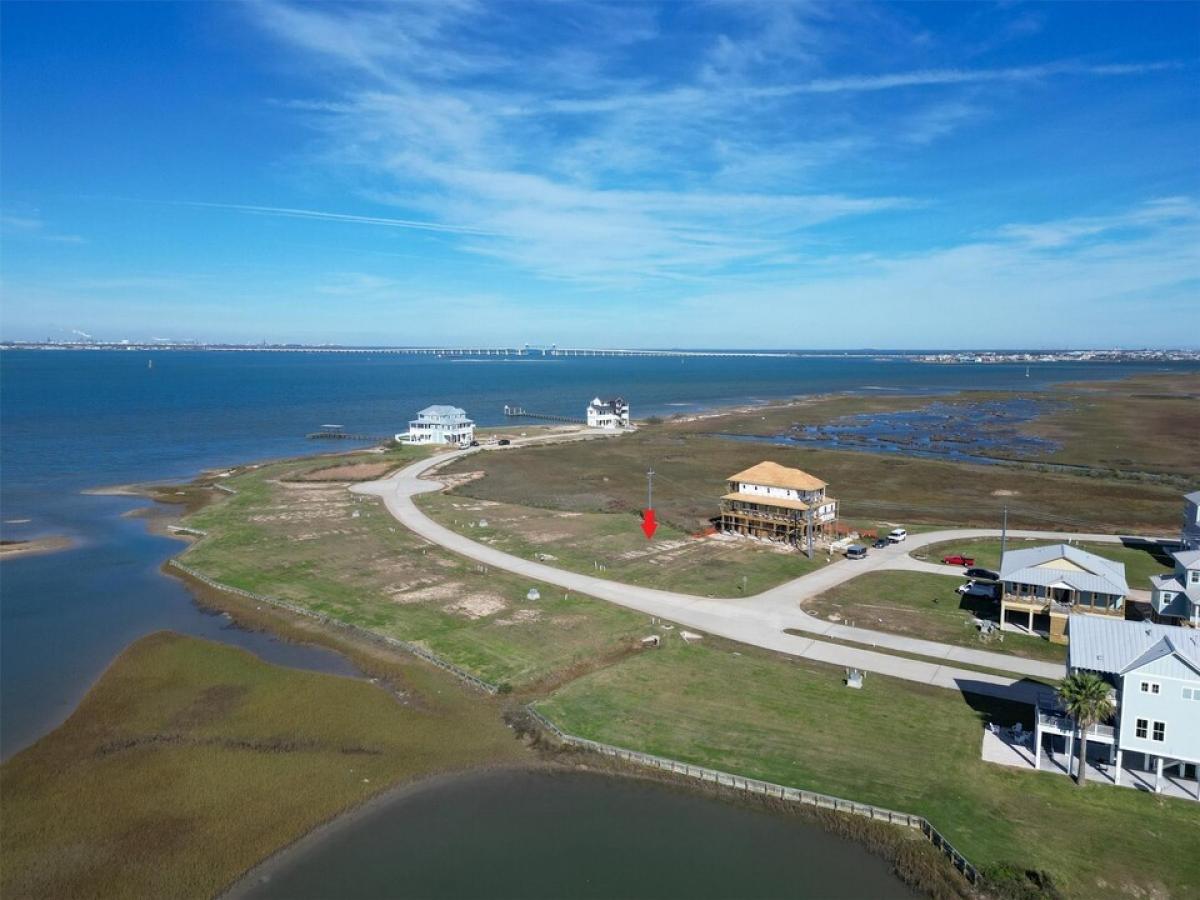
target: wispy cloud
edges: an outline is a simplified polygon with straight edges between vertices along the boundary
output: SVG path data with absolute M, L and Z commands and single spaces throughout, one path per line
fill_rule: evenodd
M 35 215 L 13 215 L 5 213 L 0 215 L 0 236 L 4 236 L 33 239 L 55 243 L 70 244 L 83 244 L 87 242 L 81 235 L 60 233 L 47 228 L 43 219 Z
M 502 6 L 460 2 L 387 6 L 312 6 L 264 0 L 251 5 L 257 22 L 301 60 L 341 72 L 318 80 L 321 96 L 294 104 L 318 135 L 310 159 L 360 173 L 366 198 L 405 212 L 394 218 L 253 205 L 224 205 L 248 213 L 444 232 L 466 253 L 496 260 L 537 276 L 601 288 L 742 278 L 749 272 L 792 266 L 818 252 L 820 229 L 848 220 L 935 204 L 940 198 L 866 189 L 831 189 L 823 176 L 871 151 L 916 152 L 989 115 L 991 85 L 1034 86 L 1057 80 L 1142 77 L 1174 68 L 1172 61 L 1106 63 L 1061 60 L 1021 66 L 908 68 L 868 73 L 827 73 L 829 48 L 846 46 L 836 8 L 820 3 L 707 4 L 725 17 L 693 42 L 693 62 L 654 70 L 627 64 L 661 35 L 659 11 L 653 7 L 603 4 L 546 5 L 543 30 L 531 33 Z M 920 38 L 889 22 L 896 45 Z M 1033 20 L 1012 25 L 1020 34 L 1036 31 Z M 690 7 L 674 9 L 677 16 L 699 15 Z M 860 106 L 885 93 L 890 101 Z
M 369 216 L 325 211 L 241 204 L 218 203 L 201 201 L 178 201 L 178 205 L 204 208 L 229 210 L 260 215 L 390 227 L 470 235 L 488 235 L 494 233 L 484 229 L 459 225 L 385 217 Z

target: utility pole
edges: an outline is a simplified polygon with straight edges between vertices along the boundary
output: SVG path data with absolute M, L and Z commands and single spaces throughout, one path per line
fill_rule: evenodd
M 812 510 L 810 506 L 805 512 L 805 516 L 807 540 L 807 556 L 810 561 L 813 557 L 813 546 L 814 540 L 812 522 Z
M 652 492 L 652 480 L 655 473 L 651 466 L 647 471 L 648 487 L 648 492 L 647 509 L 653 509 Z
M 1007 524 L 1007 505 L 1004 505 L 1003 512 L 1001 546 L 1001 564 L 1006 550 Z

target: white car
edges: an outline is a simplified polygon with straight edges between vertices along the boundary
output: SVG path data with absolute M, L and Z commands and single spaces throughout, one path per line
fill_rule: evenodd
M 989 583 L 981 583 L 971 580 L 959 586 L 956 590 L 965 597 L 969 597 L 987 599 L 996 599 L 997 591 L 997 585 Z
M 891 543 L 899 543 L 904 541 L 907 536 L 906 530 L 902 528 L 895 528 L 887 536 L 887 540 Z

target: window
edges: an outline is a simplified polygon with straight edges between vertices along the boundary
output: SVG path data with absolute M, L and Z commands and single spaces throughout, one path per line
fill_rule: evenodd
M 1187 700 L 1195 700 L 1200 699 L 1200 689 L 1185 687 L 1182 690 L 1182 699 Z
M 1141 681 L 1140 686 L 1141 692 L 1156 695 L 1160 694 L 1160 684 L 1155 682 Z
M 1200 583 L 1200 570 L 1189 570 L 1189 582 L 1193 584 Z
M 1153 725 L 1153 740 L 1157 742 L 1163 742 L 1165 739 L 1165 722 L 1155 721 Z
M 1148 734 L 1148 720 L 1144 719 L 1137 719 L 1136 722 L 1135 734 L 1138 739 L 1146 739 Z

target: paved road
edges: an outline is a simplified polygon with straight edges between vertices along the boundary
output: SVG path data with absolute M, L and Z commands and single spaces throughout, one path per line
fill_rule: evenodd
M 959 569 L 921 563 L 906 556 L 914 548 L 942 541 L 998 536 L 998 530 L 962 529 L 912 534 L 904 544 L 873 552 L 866 560 L 837 562 L 752 597 L 725 599 L 708 598 L 630 585 L 573 572 L 514 556 L 474 541 L 435 522 L 414 504 L 413 496 L 441 489 L 440 482 L 419 477 L 431 469 L 480 450 L 475 449 L 440 455 L 413 463 L 386 479 L 352 486 L 354 492 L 381 497 L 390 513 L 406 527 L 430 541 L 478 562 L 678 623 L 682 626 L 787 654 L 944 687 L 1031 701 L 1038 687 L 1020 678 L 983 673 L 943 663 L 970 664 L 1025 676 L 1060 679 L 1065 673 L 1064 665 L 960 647 L 821 620 L 802 611 L 798 604 L 864 572 L 889 569 L 936 570 L 960 575 Z M 1116 536 L 1009 530 L 1013 537 L 1120 542 Z M 818 640 L 807 635 L 845 640 L 879 648 L 871 650 Z M 929 659 L 916 660 L 890 654 L 897 652 L 918 654 Z M 786 634 L 787 628 L 806 634 Z

